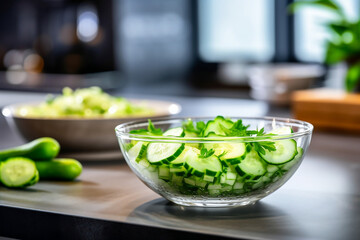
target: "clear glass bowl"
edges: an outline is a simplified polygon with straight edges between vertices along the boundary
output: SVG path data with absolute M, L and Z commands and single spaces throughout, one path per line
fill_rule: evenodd
M 255 118 L 243 117 L 229 117 L 234 121 L 241 119 L 245 125 L 249 125 L 249 128 L 254 130 L 264 128 L 266 133 L 276 128 L 291 127 L 293 132 L 284 134 L 282 133 L 275 136 L 229 137 L 184 137 L 145 135 L 130 133 L 131 130 L 147 129 L 149 124 L 147 121 L 136 121 L 124 123 L 115 128 L 116 133 L 122 153 L 127 163 L 140 180 L 141 180 L 151 189 L 170 201 L 185 206 L 220 207 L 238 206 L 252 204 L 270 194 L 279 188 L 293 175 L 300 165 L 304 157 L 311 140 L 313 126 L 309 123 L 292 119 L 272 117 Z M 220 175 L 215 176 L 213 180 L 208 179 L 204 182 L 201 175 L 196 175 L 190 168 L 184 175 L 178 176 L 167 164 L 157 165 L 150 164 L 147 160 L 146 152 L 143 161 L 135 159 L 130 150 L 132 146 L 140 141 L 146 144 L 151 143 L 182 144 L 185 146 L 198 147 L 204 144 L 229 143 L 242 143 L 246 146 L 253 146 L 271 141 L 275 143 L 275 146 L 281 146 L 281 141 L 286 141 L 290 139 L 292 142 L 296 141 L 297 155 L 290 162 L 279 164 L 272 164 L 257 156 L 255 157 L 261 160 L 265 170 L 260 176 L 254 177 L 237 170 L 236 165 L 225 164 L 220 160 L 223 169 Z M 165 119 L 157 119 L 152 122 L 156 128 L 161 128 L 163 132 L 170 128 L 181 127 L 184 123 L 190 119 L 195 123 L 199 121 L 206 122 L 215 118 L 169 118 Z M 231 180 L 226 173 L 232 171 Z M 246 147 L 248 155 L 252 147 Z M 163 171 L 168 172 L 164 176 Z

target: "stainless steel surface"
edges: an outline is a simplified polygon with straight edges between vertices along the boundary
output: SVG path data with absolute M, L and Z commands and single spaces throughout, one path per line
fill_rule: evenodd
M 41 182 L 26 190 L 13 190 L 0 187 L 0 207 L 6 207 L 10 213 L 18 211 L 22 212 L 30 209 L 34 215 L 38 212 L 48 212 L 54 216 L 51 221 L 43 218 L 44 223 L 50 226 L 62 218 L 62 214 L 84 218 L 91 218 L 145 227 L 141 231 L 149 231 L 145 226 L 162 229 L 179 230 L 184 232 L 208 234 L 215 236 L 251 239 L 358 239 L 360 232 L 360 136 L 340 135 L 319 132 L 315 129 L 310 147 L 303 163 L 293 177 L 280 189 L 253 206 L 227 209 L 208 209 L 189 207 L 181 207 L 170 203 L 154 193 L 141 183 L 122 161 L 90 162 L 84 165 L 84 171 L 79 180 L 73 183 L 61 182 Z M 161 97 L 174 100 L 183 105 L 184 115 L 205 115 L 228 114 L 233 109 L 231 115 L 273 115 L 285 117 L 290 116 L 289 110 L 268 108 L 264 103 L 235 99 L 205 99 L 173 97 Z M 22 143 L 21 139 L 9 129 L 4 118 L 0 117 L 0 149 Z M 75 232 L 82 227 L 79 223 L 66 230 Z M 96 229 L 102 230 L 100 222 Z M 155 237 L 149 234 L 148 238 Z

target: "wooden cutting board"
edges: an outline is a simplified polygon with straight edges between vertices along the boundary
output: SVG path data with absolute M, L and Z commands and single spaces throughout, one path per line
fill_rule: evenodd
M 351 133 L 360 133 L 360 94 L 348 93 L 342 90 L 319 88 L 321 89 L 316 89 L 296 91 L 292 94 L 292 98 L 291 103 L 293 115 L 294 118 L 312 123 L 316 129 L 341 131 Z

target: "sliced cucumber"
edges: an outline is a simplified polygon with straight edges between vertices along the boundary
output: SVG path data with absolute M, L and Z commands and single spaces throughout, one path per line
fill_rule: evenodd
M 131 148 L 128 152 L 130 160 L 133 161 L 139 162 L 140 160 L 144 159 L 146 152 L 147 144 L 139 141 L 132 147 Z
M 147 177 L 171 187 L 183 194 L 191 195 L 198 194 L 206 194 L 213 197 L 236 196 L 260 189 L 266 188 L 281 178 L 303 158 L 303 149 L 297 146 L 296 140 L 277 140 L 275 136 L 272 140 L 272 135 L 268 135 L 269 139 L 262 142 L 257 141 L 246 143 L 226 141 L 222 139 L 217 143 L 213 138 L 230 136 L 239 134 L 240 136 L 252 136 L 254 131 L 263 135 L 263 130 L 243 131 L 246 127 L 241 127 L 241 122 L 237 122 L 235 126 L 232 120 L 218 117 L 213 120 L 203 124 L 199 131 L 191 131 L 181 127 L 168 129 L 163 135 L 181 137 L 184 143 L 159 143 L 152 142 L 148 144 L 141 142 L 132 142 L 132 147 L 127 151 L 130 157 L 143 173 Z M 268 133 L 275 134 L 292 134 L 292 129 L 288 127 L 279 127 Z M 192 143 L 187 138 L 198 137 L 211 138 L 201 143 Z
M 214 154 L 220 158 L 220 160 L 225 161 L 230 164 L 233 165 L 240 163 L 241 159 L 245 158 L 246 152 L 246 144 L 244 143 L 235 143 L 226 142 L 222 143 L 207 143 L 203 145 L 208 149 L 212 149 L 216 150 Z
M 159 169 L 158 174 L 160 179 L 166 180 L 170 180 L 170 171 L 169 167 L 165 166 L 159 166 L 158 171 Z
M 303 154 L 303 148 L 299 147 L 297 147 L 297 152 L 298 152 L 294 159 L 288 162 L 281 166 L 281 169 L 287 171 L 293 166 L 302 158 Z
M 265 165 L 261 159 L 255 151 L 252 151 L 246 155 L 245 159 L 242 160 L 235 168 L 239 175 L 243 177 L 247 177 L 252 178 L 264 175 L 266 171 Z
M 33 185 L 38 182 L 39 178 L 39 174 L 36 168 L 35 164 L 31 159 L 22 157 L 15 157 L 7 159 L 6 161 L 1 162 L 0 169 L 0 179 L 3 184 L 7 187 L 22 188 Z
M 226 135 L 223 130 L 224 127 L 228 129 L 230 129 L 233 125 L 234 123 L 229 119 L 225 119 L 225 118 L 221 116 L 218 116 L 213 120 L 208 121 L 204 130 L 203 135 L 206 136 L 211 133 L 214 133 L 218 135 Z
M 168 129 L 168 130 L 164 132 L 163 136 L 171 136 L 182 137 L 186 134 L 185 133 L 182 127 L 176 127 L 178 128 L 174 128 Z
M 174 160 L 181 154 L 185 147 L 185 145 L 180 143 L 149 143 L 147 149 L 147 155 L 146 153 L 147 158 L 150 163 L 150 164 L 157 165 L 167 164 L 172 161 Z
M 215 156 L 213 155 L 207 158 L 201 158 L 197 156 L 196 158 L 190 157 L 187 159 L 184 166 L 194 175 L 199 177 L 208 176 L 212 178 L 219 176 L 222 171 L 222 166 L 220 160 Z M 208 177 L 206 180 L 209 181 Z
M 185 137 L 185 139 L 187 138 L 191 138 L 198 137 L 198 134 L 194 132 L 189 131 L 185 131 L 184 139 Z M 197 148 L 199 147 L 199 143 L 188 143 L 187 145 L 192 147 Z
M 259 154 L 267 163 L 272 164 L 283 164 L 292 160 L 297 154 L 297 144 L 295 140 L 291 139 L 285 139 L 287 140 L 282 140 L 274 141 L 276 150 L 275 151 L 271 151 L 265 150 L 265 154 L 259 153 Z
M 199 150 L 196 148 L 188 146 L 185 146 L 185 148 L 181 154 L 174 160 L 170 162 L 170 166 L 173 168 L 178 168 L 182 167 L 188 158 L 197 158 L 198 154 L 200 154 L 200 150 Z

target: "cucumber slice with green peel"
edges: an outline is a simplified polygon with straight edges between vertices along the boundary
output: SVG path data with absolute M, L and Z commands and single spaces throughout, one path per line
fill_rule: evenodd
M 176 127 L 178 128 L 174 128 L 168 129 L 168 130 L 164 132 L 163 136 L 172 136 L 181 137 L 185 136 L 185 133 L 182 127 Z
M 246 152 L 247 154 L 246 148 L 246 144 L 244 143 L 233 143 L 226 142 L 222 143 L 208 143 L 204 144 L 205 148 L 210 149 L 214 149 L 216 153 L 213 153 L 221 159 L 221 160 L 225 160 L 231 164 L 234 164 L 239 163 L 241 159 L 245 158 Z M 232 160 L 238 160 L 238 161 L 234 163 Z
M 13 157 L 1 162 L 0 167 L 0 181 L 7 187 L 18 188 L 22 188 L 27 187 L 33 185 L 38 182 L 39 178 L 39 174 L 35 164 L 31 159 L 22 157 Z
M 248 178 L 252 178 L 264 175 L 266 172 L 266 168 L 264 163 L 255 151 L 252 151 L 246 155 L 245 159 L 242 160 L 235 168 L 239 175 L 243 177 L 249 176 L 248 177 Z
M 283 134 L 289 134 L 293 133 L 293 131 L 291 127 L 277 127 L 279 128 L 275 128 L 268 133 L 273 134 L 278 134 L 276 135 Z
M 241 159 L 244 159 L 248 149 L 245 143 L 238 143 L 222 142 L 220 143 L 206 143 L 205 142 L 204 147 L 208 149 L 214 149 L 215 153 L 214 154 L 219 157 L 222 162 L 226 161 L 225 162 L 226 167 L 228 164 L 233 165 L 239 164 Z M 208 137 L 212 137 L 213 138 L 218 137 L 222 137 L 212 132 L 208 134 Z
M 194 132 L 189 131 L 185 131 L 184 139 L 186 140 L 186 138 L 193 138 L 198 137 L 198 134 Z M 198 148 L 199 148 L 199 143 L 187 143 L 186 145 L 191 147 Z
M 291 139 L 285 139 L 287 140 L 282 140 L 274 141 L 276 150 L 275 151 L 271 151 L 265 150 L 265 154 L 259 153 L 259 154 L 267 163 L 276 165 L 279 164 L 283 164 L 292 160 L 297 154 L 297 144 L 295 140 Z
M 222 171 L 222 166 L 220 160 L 215 156 L 213 155 L 207 158 L 201 158 L 197 156 L 196 158 L 192 158 L 192 157 L 187 159 L 184 165 L 193 175 L 200 177 L 206 176 L 215 177 L 219 176 Z
M 187 159 L 190 158 L 197 158 L 198 154 L 200 154 L 200 150 L 197 150 L 199 149 L 193 147 L 185 146 L 185 148 L 181 154 L 174 160 L 169 163 L 170 167 L 177 168 L 182 167 Z
M 167 164 L 176 159 L 183 151 L 185 147 L 185 145 L 181 143 L 149 143 L 147 148 L 147 152 L 146 154 L 147 158 L 150 163 L 150 164 L 157 165 Z
M 303 154 L 303 148 L 299 147 L 297 147 L 297 152 L 298 152 L 294 159 L 288 162 L 283 165 L 281 165 L 281 169 L 287 171 L 293 166 L 302 158 Z
M 213 133 L 217 134 L 218 135 L 226 135 L 224 131 L 223 130 L 224 127 L 228 129 L 229 129 L 233 126 L 234 122 L 229 119 L 225 119 L 225 118 L 221 116 L 218 116 L 213 120 L 208 121 L 205 127 L 203 134 L 203 136 L 208 136 L 208 134 Z
M 128 152 L 129 158 L 133 161 L 138 162 L 144 158 L 146 154 L 147 144 L 139 141 L 134 146 L 130 148 Z

